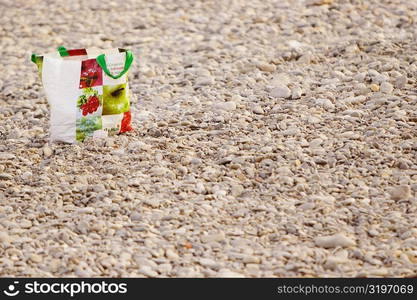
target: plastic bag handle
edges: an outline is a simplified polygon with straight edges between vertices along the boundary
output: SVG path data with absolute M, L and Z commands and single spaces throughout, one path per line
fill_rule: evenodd
M 69 54 L 67 50 L 64 46 L 61 46 L 57 48 L 57 50 L 59 53 L 61 57 L 68 56 L 69 56 Z
M 124 75 L 129 69 L 134 59 L 134 57 L 131 51 L 130 50 L 126 50 L 126 57 L 125 61 L 124 68 L 118 75 L 115 75 L 111 74 L 107 67 L 105 58 L 105 54 L 103 54 L 99 55 L 96 59 L 97 62 L 101 67 L 106 74 L 110 77 L 114 79 L 117 79 Z

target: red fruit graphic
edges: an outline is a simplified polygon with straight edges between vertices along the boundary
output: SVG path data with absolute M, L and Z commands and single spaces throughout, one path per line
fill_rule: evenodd
M 126 111 L 128 112 L 125 112 L 123 118 L 121 122 L 121 126 L 119 134 L 120 133 L 122 133 L 133 130 L 132 129 L 131 124 L 131 115 L 130 111 Z
M 90 113 L 96 112 L 100 104 L 99 98 L 97 96 L 93 95 L 88 98 L 87 102 L 81 105 L 80 108 L 82 111 L 83 116 L 85 116 Z
M 95 86 L 102 85 L 103 81 L 102 80 L 102 70 L 95 59 L 89 59 L 91 60 L 86 60 L 82 62 L 81 71 L 81 76 L 79 88 L 83 88 Z

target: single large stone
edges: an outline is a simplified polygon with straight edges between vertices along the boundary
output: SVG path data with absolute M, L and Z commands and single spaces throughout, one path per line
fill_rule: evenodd
M 315 240 L 315 244 L 320 247 L 328 248 L 343 247 L 348 247 L 356 245 L 355 241 L 351 239 L 340 233 L 328 236 L 318 237 Z
M 284 85 L 280 85 L 282 86 L 277 86 L 272 89 L 270 93 L 271 96 L 275 98 L 290 98 L 291 94 L 291 90 L 286 86 Z

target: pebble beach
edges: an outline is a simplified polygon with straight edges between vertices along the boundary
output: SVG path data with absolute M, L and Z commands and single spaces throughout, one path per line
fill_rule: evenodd
M 102 0 L 80 1 L 0 0 L 0 217 L 0 277 L 416 277 L 417 270 L 417 2 L 404 0 L 290 0 L 178 1 Z M 62 44 L 70 49 L 94 47 L 105 48 L 121 47 L 131 49 L 137 59 L 129 72 L 133 131 L 104 139 L 91 139 L 75 144 L 51 143 L 49 139 L 49 108 L 36 67 L 30 60 L 30 53 L 47 54 Z

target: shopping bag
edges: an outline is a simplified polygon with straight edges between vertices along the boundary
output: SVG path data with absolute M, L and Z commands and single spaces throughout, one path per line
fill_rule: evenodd
M 75 49 L 69 50 L 59 46 L 58 51 L 42 55 L 32 54 L 31 60 L 37 65 L 47 99 L 50 106 L 50 137 L 52 141 L 59 141 L 71 143 L 78 141 L 82 142 L 87 138 L 100 138 L 132 130 L 131 121 L 130 94 L 127 73 L 134 59 L 131 51 L 119 48 L 102 50 L 96 48 L 86 49 Z

